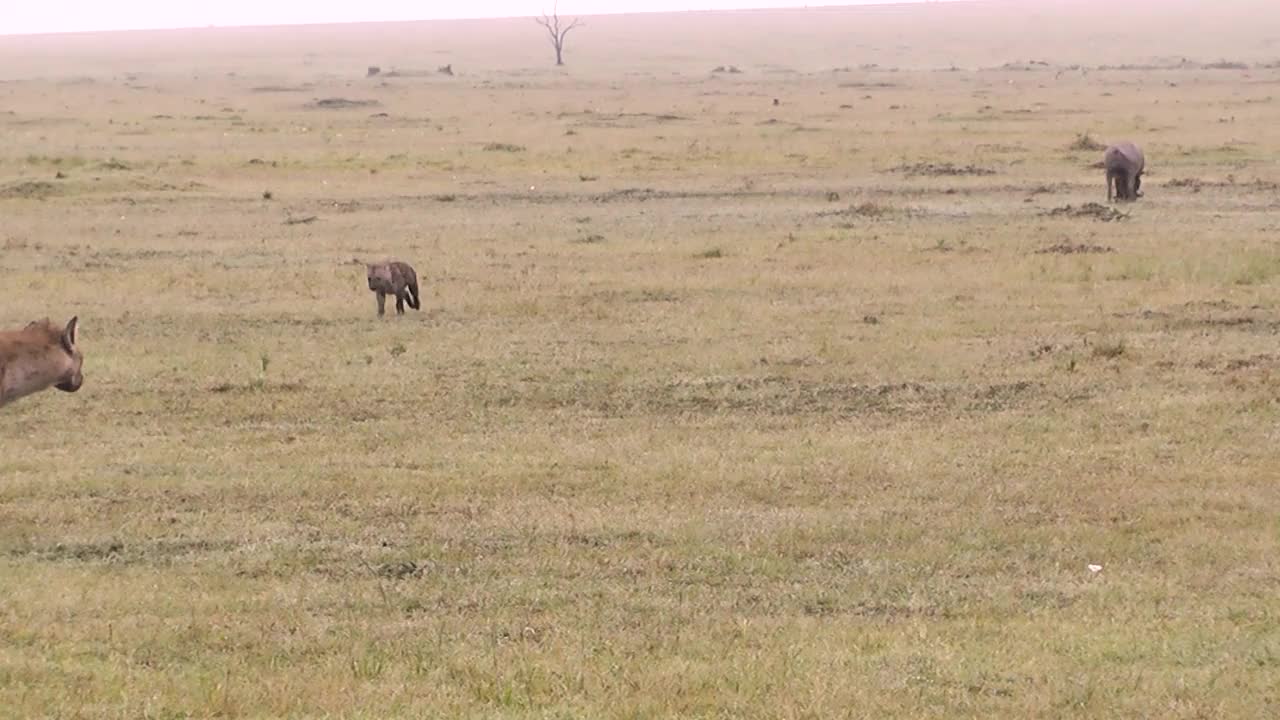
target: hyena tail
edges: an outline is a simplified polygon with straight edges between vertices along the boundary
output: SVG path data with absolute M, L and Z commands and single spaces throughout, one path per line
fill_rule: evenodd
M 405 285 L 409 291 L 408 305 L 415 310 L 420 310 L 420 304 L 419 287 L 416 278 L 414 278 Z

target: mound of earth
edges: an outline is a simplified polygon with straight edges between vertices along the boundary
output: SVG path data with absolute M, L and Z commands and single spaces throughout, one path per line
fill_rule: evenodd
M 1058 207 L 1047 211 L 1041 214 L 1052 217 L 1063 216 L 1074 218 L 1090 218 L 1100 221 L 1107 222 L 1123 220 L 1128 218 L 1127 214 L 1108 206 L 1094 202 L 1090 202 L 1077 207 L 1069 205 Z

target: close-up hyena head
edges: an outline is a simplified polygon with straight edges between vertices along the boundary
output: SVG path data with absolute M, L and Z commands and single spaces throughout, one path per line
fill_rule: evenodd
M 388 289 L 392 283 L 392 279 L 390 269 L 387 264 L 367 264 L 367 277 L 369 290 Z

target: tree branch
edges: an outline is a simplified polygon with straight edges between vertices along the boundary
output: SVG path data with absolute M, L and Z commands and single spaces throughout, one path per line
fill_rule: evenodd
M 575 18 L 570 24 L 561 31 L 559 36 L 562 43 L 564 36 L 571 30 L 582 25 L 579 18 Z
M 553 29 L 553 25 L 552 20 L 543 14 L 541 18 L 533 18 L 536 23 L 546 29 L 554 37 L 558 28 Z M 558 18 L 556 24 L 558 27 Z

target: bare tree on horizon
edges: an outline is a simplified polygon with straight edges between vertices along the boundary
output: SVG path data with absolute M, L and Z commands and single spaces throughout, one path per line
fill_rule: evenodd
M 575 18 L 566 26 L 562 28 L 560 19 L 558 15 L 558 1 L 553 6 L 553 13 L 548 17 L 545 13 L 539 18 L 534 18 L 536 22 L 547 30 L 556 55 L 556 66 L 563 66 L 562 54 L 565 38 L 569 31 L 581 25 L 579 19 Z

